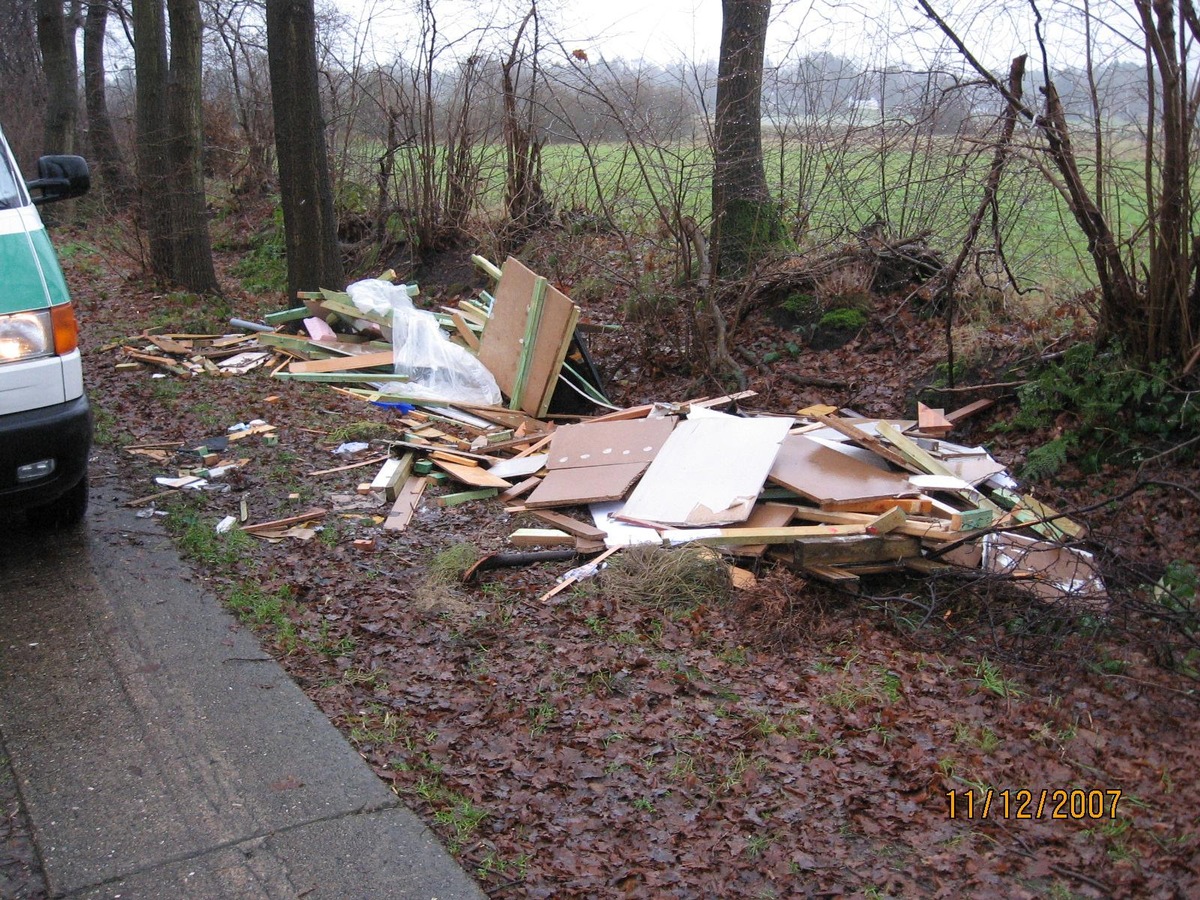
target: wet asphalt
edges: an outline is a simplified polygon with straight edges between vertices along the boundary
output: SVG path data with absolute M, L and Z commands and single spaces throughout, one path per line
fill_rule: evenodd
M 137 519 L 119 494 L 103 485 L 94 489 L 85 528 L 66 533 L 32 534 L 17 515 L 0 519 L 0 755 L 8 758 L 52 897 L 91 898 L 483 898 L 483 894 L 411 811 L 406 809 L 250 634 L 190 578 L 157 520 Z

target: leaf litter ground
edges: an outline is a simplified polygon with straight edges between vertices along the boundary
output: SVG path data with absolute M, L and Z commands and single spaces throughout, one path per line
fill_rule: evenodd
M 565 565 L 489 571 L 469 587 L 439 573 L 459 545 L 497 551 L 519 522 L 491 502 L 444 509 L 425 503 L 404 535 L 379 532 L 373 519 L 387 507 L 333 514 L 316 540 L 273 543 L 215 538 L 212 526 L 245 499 L 255 522 L 292 515 L 370 478 L 373 468 L 321 476 L 305 475 L 340 463 L 331 453 L 354 422 L 389 422 L 389 414 L 317 386 L 275 383 L 259 372 L 228 379 L 152 378 L 150 369 L 117 371 L 102 346 L 152 325 L 203 332 L 221 324 L 222 316 L 76 255 L 67 271 L 81 312 L 89 389 L 98 413 L 95 480 L 127 496 L 147 495 L 164 466 L 120 452 L 129 443 L 200 439 L 257 416 L 279 426 L 279 444 L 244 442 L 249 465 L 231 475 L 229 494 L 182 493 L 166 502 L 170 524 L 206 584 L 231 605 L 380 775 L 422 817 L 490 894 L 501 897 L 1040 896 L 1196 896 L 1199 892 L 1196 704 L 1140 641 L 1123 634 L 1088 635 L 1075 618 L 1031 611 L 1028 599 L 946 582 L 873 581 L 868 597 L 841 597 L 783 570 L 762 571 L 758 587 L 729 603 L 650 608 L 609 596 L 592 581 L 539 604 Z M 791 354 L 769 366 L 758 362 L 795 336 L 761 317 L 742 327 L 760 408 L 786 410 L 821 401 L 895 417 L 913 405 L 915 387 L 940 361 L 939 327 L 899 306 L 842 349 Z M 1189 558 L 1197 542 L 1195 498 L 1142 496 L 1096 514 L 1089 523 L 1130 558 Z M 711 393 L 684 373 L 685 346 L 646 353 L 647 329 L 630 328 L 595 345 L 620 405 Z M 1045 490 L 1047 501 L 1069 510 L 1122 490 L 1121 472 Z M 1072 818 L 1071 799 L 1085 804 L 1096 792 L 1121 791 L 1114 816 Z M 1027 346 L 1012 334 L 985 333 L 998 372 Z M 990 436 L 983 421 L 971 436 L 1011 464 L 1024 452 L 1015 438 Z M 236 296 L 233 314 L 251 319 L 279 306 L 276 299 Z M 584 309 L 597 321 L 620 320 L 615 297 Z M 805 388 L 805 377 L 841 381 L 843 388 Z M 351 541 L 375 534 L 377 551 L 360 553 Z M 1196 486 L 1195 466 L 1168 474 Z

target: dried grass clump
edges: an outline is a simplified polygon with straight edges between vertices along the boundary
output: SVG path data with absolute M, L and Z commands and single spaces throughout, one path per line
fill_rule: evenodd
M 688 609 L 703 605 L 711 605 L 728 601 L 732 592 L 731 569 L 714 550 L 697 545 L 668 548 L 650 545 L 628 547 L 612 558 L 602 574 L 602 592 L 612 602 L 631 602 L 657 609 Z

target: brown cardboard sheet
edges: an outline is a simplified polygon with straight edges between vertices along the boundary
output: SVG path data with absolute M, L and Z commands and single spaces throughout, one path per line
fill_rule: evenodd
M 887 471 L 821 444 L 804 435 L 794 434 L 785 439 L 770 471 L 769 480 L 817 503 L 866 500 L 915 494 L 915 490 L 909 483 L 907 473 Z

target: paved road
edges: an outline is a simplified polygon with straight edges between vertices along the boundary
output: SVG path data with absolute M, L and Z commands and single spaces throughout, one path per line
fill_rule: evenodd
M 482 898 L 482 894 L 414 815 L 405 809 L 317 709 L 216 602 L 192 584 L 157 522 L 136 519 L 112 490 L 95 489 L 86 530 L 50 538 L 30 535 L 17 520 L 0 523 L 0 738 L 26 805 L 52 896 L 87 898 Z

